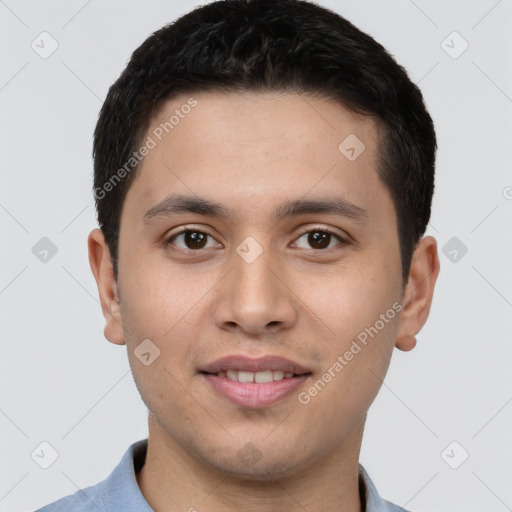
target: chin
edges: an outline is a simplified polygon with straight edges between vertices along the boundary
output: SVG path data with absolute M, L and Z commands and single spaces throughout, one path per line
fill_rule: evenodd
M 287 477 L 295 473 L 300 465 L 300 461 L 292 461 L 290 457 L 284 458 L 281 456 L 277 459 L 273 453 L 264 454 L 255 452 L 251 453 L 252 449 L 246 448 L 234 453 L 232 458 L 214 461 L 210 460 L 209 464 L 213 466 L 219 471 L 224 473 L 237 480 L 248 482 L 266 482 L 273 481 Z

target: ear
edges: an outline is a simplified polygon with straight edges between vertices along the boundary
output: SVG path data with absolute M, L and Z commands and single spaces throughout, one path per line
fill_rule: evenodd
M 437 250 L 437 242 L 432 236 L 422 237 L 413 254 L 408 281 L 404 292 L 398 330 L 395 346 L 400 350 L 408 351 L 414 348 L 416 344 L 416 335 L 424 325 L 428 317 L 433 297 L 434 288 L 440 269 L 440 265 Z
M 88 241 L 88 245 L 89 263 L 97 284 L 102 309 L 106 322 L 104 332 L 105 338 L 111 342 L 120 345 L 125 344 L 124 332 L 121 314 L 120 300 L 114 275 L 110 252 L 105 240 L 103 233 L 100 229 L 95 229 L 89 234 Z

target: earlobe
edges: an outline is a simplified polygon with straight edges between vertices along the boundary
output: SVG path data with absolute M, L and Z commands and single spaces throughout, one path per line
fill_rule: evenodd
M 405 335 L 397 337 L 397 339 L 395 345 L 399 350 L 405 351 L 409 351 L 415 348 L 417 341 L 415 336 L 410 336 Z
M 437 242 L 432 236 L 422 237 L 415 250 L 412 259 L 408 282 L 404 293 L 403 304 L 403 309 L 400 316 L 399 325 L 395 346 L 399 349 L 405 351 L 412 350 L 416 345 L 416 336 L 424 325 L 429 315 L 435 285 L 440 269 L 440 265 L 437 250 Z
M 125 344 L 119 293 L 115 279 L 109 249 L 105 241 L 103 233 L 100 229 L 95 229 L 89 234 L 88 241 L 88 245 L 89 263 L 97 284 L 102 310 L 106 321 L 104 332 L 106 339 L 115 344 Z

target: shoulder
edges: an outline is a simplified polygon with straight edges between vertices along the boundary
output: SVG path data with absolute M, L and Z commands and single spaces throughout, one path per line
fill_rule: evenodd
M 382 508 L 382 512 L 410 512 L 400 506 L 397 505 L 386 500 L 382 500 L 382 503 L 384 508 Z
M 363 466 L 359 464 L 360 489 L 361 489 L 366 502 L 366 512 L 410 512 L 405 509 L 382 498 L 379 494 L 375 485 Z
M 103 487 L 104 482 L 76 491 L 75 493 L 64 497 L 37 510 L 36 512 L 67 512 L 71 511 L 76 512 L 85 512 L 103 510 L 102 485 Z
M 97 484 L 87 487 L 36 510 L 35 512 L 99 512 L 129 512 L 133 510 L 147 511 L 151 510 L 141 493 L 136 481 L 136 472 L 144 464 L 147 448 L 147 438 L 133 443 L 127 450 L 119 463 L 107 478 Z

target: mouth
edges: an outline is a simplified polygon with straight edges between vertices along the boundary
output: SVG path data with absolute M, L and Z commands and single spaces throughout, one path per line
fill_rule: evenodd
M 251 383 L 267 383 L 295 377 L 298 375 L 291 372 L 285 372 L 282 370 L 273 370 L 269 369 L 256 372 L 245 371 L 236 369 L 230 369 L 217 372 L 215 374 L 204 372 L 207 375 L 214 375 L 218 377 L 229 379 L 236 382 Z
M 203 367 L 200 372 L 212 391 L 226 399 L 231 403 L 246 408 L 256 409 L 271 405 L 284 398 L 300 388 L 303 384 L 312 374 L 310 370 L 290 360 L 277 356 L 267 356 L 257 359 L 240 355 L 235 355 L 219 359 Z

